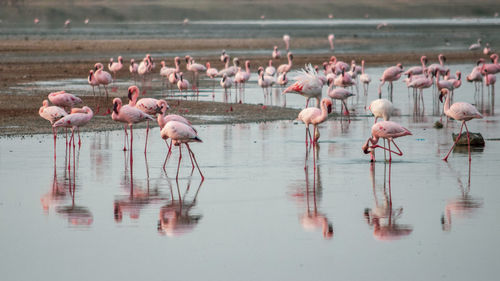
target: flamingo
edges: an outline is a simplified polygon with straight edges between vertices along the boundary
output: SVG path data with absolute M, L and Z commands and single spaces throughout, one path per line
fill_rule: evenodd
M 186 69 L 192 72 L 193 72 L 193 78 L 194 88 L 195 86 L 197 90 L 198 88 L 199 79 L 198 74 L 200 72 L 205 72 L 207 69 L 204 65 L 196 63 L 195 63 L 193 58 L 189 56 L 186 56 L 185 58 L 187 65 L 186 64 Z
M 233 82 L 233 80 L 225 74 L 224 74 L 220 82 L 221 87 L 224 88 L 224 94 L 227 94 L 227 89 L 231 89 Z
M 408 76 L 410 75 L 423 74 L 426 69 L 426 65 L 428 61 L 427 57 L 424 55 L 420 57 L 421 65 L 422 66 L 415 66 L 408 69 L 403 73 Z
M 82 103 L 82 100 L 74 95 L 66 92 L 63 90 L 61 91 L 49 93 L 48 98 L 51 103 L 55 105 L 63 108 L 67 107 L 71 108 L 77 104 Z
M 330 46 L 330 50 L 332 50 L 333 52 L 334 48 L 334 41 L 335 37 L 334 34 L 330 34 L 328 35 L 328 39 Z
M 289 72 L 290 71 L 292 67 L 293 55 L 291 52 L 288 52 L 287 55 L 288 62 L 289 63 L 280 65 L 277 69 L 277 73 L 280 74 L 285 72 Z
M 153 98 L 144 98 L 137 100 L 140 92 L 137 86 L 133 85 L 128 88 L 129 105 L 134 106 L 142 111 L 147 114 L 154 116 L 159 110 L 157 106 L 158 100 Z M 148 138 L 149 132 L 149 120 L 150 119 L 146 120 L 147 124 L 146 135 L 145 148 L 144 153 L 146 153 L 147 149 Z M 169 108 L 168 105 L 167 103 L 167 108 Z
M 111 83 L 113 81 L 112 77 L 110 73 L 103 70 L 104 66 L 100 63 L 96 63 L 95 65 L 94 74 L 96 78 L 100 85 L 103 85 L 105 90 L 106 96 L 106 101 L 108 100 L 108 96 L 107 85 Z M 107 114 L 111 113 L 109 107 L 106 113 Z
M 346 103 L 345 100 L 350 97 L 356 95 L 351 92 L 343 88 L 338 88 L 332 89 L 331 85 L 330 88 L 328 90 L 328 96 L 333 100 L 340 100 L 342 104 L 342 106 L 345 110 L 345 112 L 349 117 L 349 111 Z
M 344 68 L 341 73 L 341 75 L 336 76 L 336 77 L 333 82 L 334 86 L 345 88 L 351 86 L 355 84 L 355 83 L 350 74 L 345 72 Z
M 371 130 L 372 136 L 368 138 L 368 139 L 362 148 L 364 153 L 366 154 L 370 153 L 371 158 L 371 162 L 375 162 L 374 150 L 378 147 L 383 149 L 389 151 L 389 162 L 392 162 L 392 153 L 402 156 L 403 154 L 399 148 L 394 141 L 394 139 L 402 136 L 413 135 L 410 131 L 397 123 L 392 121 L 381 121 L 373 125 Z M 388 149 L 377 144 L 380 137 L 388 141 Z M 396 146 L 398 152 L 391 150 L 391 142 Z
M 363 84 L 364 94 L 365 96 L 368 94 L 368 90 L 369 84 L 371 81 L 371 77 L 367 74 L 365 72 L 365 62 L 363 59 L 361 63 L 362 63 L 361 74 L 359 78 L 359 79 Z
M 386 69 L 383 73 L 380 79 L 381 82 L 378 89 L 379 98 L 381 98 L 381 88 L 385 82 L 389 82 L 389 88 L 390 86 L 389 95 L 389 100 L 392 100 L 392 94 L 393 86 L 392 82 L 395 81 L 399 80 L 403 72 L 403 67 L 401 63 L 399 63 L 395 66 L 392 66 Z
M 262 88 L 265 100 L 267 99 L 268 89 L 270 87 L 275 83 L 275 78 L 267 75 L 266 76 L 263 67 L 259 67 L 258 72 L 259 77 L 258 81 L 258 85 Z
M 293 92 L 307 97 L 306 106 L 307 108 L 310 98 L 316 98 L 317 102 L 316 107 L 320 107 L 320 100 L 322 92 L 323 83 L 318 77 L 316 70 L 315 70 L 310 63 L 306 68 L 301 70 L 296 78 L 297 81 L 284 90 L 281 94 L 287 94 L 285 93 Z
M 250 67 L 250 62 L 251 61 L 247 60 L 245 62 L 245 71 L 243 71 L 240 67 L 239 70 L 236 74 L 234 79 L 235 83 L 239 84 L 241 89 L 244 89 L 246 83 L 250 78 L 251 74 Z
M 94 71 L 90 69 L 88 77 L 88 82 L 91 87 L 92 85 L 93 94 L 95 98 L 95 86 L 98 86 L 99 88 L 99 83 L 97 79 L 94 74 Z
M 483 79 L 483 76 L 481 72 L 481 66 L 478 66 L 482 63 L 484 63 L 484 59 L 479 59 L 481 60 L 478 60 L 476 68 L 475 66 L 469 75 L 466 76 L 466 80 L 469 82 L 474 82 L 476 91 L 478 90 L 478 83 L 482 83 Z
M 54 123 L 55 122 L 67 115 L 68 115 L 66 111 L 60 107 L 56 106 L 49 106 L 49 104 L 48 100 L 44 100 L 39 110 L 39 115 L 43 118 L 47 120 L 53 125 Z M 52 127 L 52 128 L 54 139 L 54 161 L 56 158 L 56 141 L 57 133 L 56 128 Z
M 332 107 L 331 109 L 332 103 L 329 98 L 323 98 L 321 101 L 321 109 L 315 108 L 306 108 L 301 111 L 298 116 L 297 120 L 301 121 L 305 124 L 306 128 L 306 136 L 305 141 L 307 147 L 309 138 L 311 145 L 316 143 L 320 136 L 317 126 L 326 120 L 329 113 L 331 113 Z M 314 134 L 314 138 L 312 138 L 309 127 L 311 123 L 313 126 Z
M 181 62 L 180 57 L 176 56 L 174 59 L 174 63 L 175 67 L 174 68 L 170 67 L 166 67 L 161 69 L 160 71 L 160 75 L 162 75 L 162 76 L 167 78 L 171 85 L 176 85 L 176 84 L 178 80 L 176 75 L 175 74 L 180 72 L 180 64 Z
M 394 108 L 392 102 L 386 99 L 377 99 L 373 101 L 372 101 L 368 109 L 371 111 L 375 118 L 373 123 L 377 123 L 377 119 L 382 117 L 384 121 L 388 121 L 392 115 Z
M 285 44 L 286 48 L 287 53 L 289 51 L 290 43 L 290 36 L 288 34 L 284 34 L 286 35 L 283 35 L 283 40 Z
M 130 155 L 132 156 L 132 151 L 133 133 L 132 128 L 134 124 L 148 120 L 154 120 L 154 118 L 147 114 L 142 111 L 134 106 L 128 105 L 122 105 L 122 102 L 120 98 L 115 98 L 113 101 L 113 107 L 112 120 L 119 122 L 126 123 L 124 124 L 125 134 L 125 140 L 127 136 L 127 125 L 129 126 L 131 134 L 130 139 Z M 123 150 L 126 151 L 126 139 Z M 132 163 L 132 157 L 130 159 Z
M 220 61 L 224 63 L 225 63 L 225 57 L 228 56 L 225 49 L 223 49 L 220 56 Z
M 439 54 L 438 56 L 439 64 L 435 64 L 437 63 L 432 64 L 427 68 L 430 73 L 435 73 L 441 75 L 445 75 L 448 69 L 448 68 L 445 67 L 446 58 L 443 54 Z M 437 73 L 435 72 L 438 71 Z
M 272 64 L 273 61 L 271 60 L 268 61 L 268 65 L 265 69 L 265 74 L 271 76 L 275 76 L 276 72 L 276 69 Z
M 336 57 L 337 56 L 331 56 L 330 60 L 330 64 L 333 72 L 336 74 L 340 74 L 342 71 L 343 70 L 349 69 L 350 67 L 348 64 L 343 61 L 338 60 Z
M 218 71 L 216 68 L 212 68 L 210 62 L 206 62 L 206 75 L 212 79 L 214 81 L 213 86 L 213 90 L 214 92 L 215 80 L 216 75 L 217 77 Z
M 498 55 L 496 54 L 492 54 L 490 57 L 493 62 L 494 63 L 491 63 L 487 64 L 483 62 L 483 64 L 481 68 L 481 72 L 484 76 L 487 73 L 491 74 L 495 74 L 499 72 L 500 72 L 500 64 L 498 64 Z
M 490 55 L 492 51 L 490 46 L 489 43 L 486 43 L 486 44 L 483 50 L 483 54 L 486 55 Z
M 84 126 L 91 120 L 93 116 L 93 111 L 87 106 L 85 106 L 81 109 L 76 111 L 72 111 L 72 113 L 63 117 L 53 124 L 53 128 L 64 127 L 71 128 L 72 133 L 70 139 L 70 146 L 73 140 L 73 146 L 75 146 L 74 139 L 74 130 L 78 130 L 79 142 L 78 141 L 79 147 L 81 146 L 80 131 L 80 127 Z
M 136 76 L 138 73 L 138 65 L 133 58 L 132 60 L 131 58 L 129 69 L 129 73 L 130 71 L 131 75 L 134 79 L 134 81 L 136 80 Z
M 278 50 L 278 46 L 275 45 L 272 53 L 272 58 L 275 59 L 280 59 L 281 55 L 280 51 Z
M 496 82 L 496 75 L 492 74 L 489 74 L 486 69 L 485 74 L 485 84 L 487 87 L 491 87 L 492 93 L 494 93 L 494 86 Z
M 117 79 L 116 78 L 116 72 L 120 71 L 122 69 L 123 65 L 123 60 L 122 56 L 119 56 L 118 58 L 118 62 L 113 62 L 113 58 L 110 58 L 110 61 L 108 65 L 108 69 L 113 73 L 113 80 Z
M 277 78 L 277 83 L 282 87 L 286 86 L 288 83 L 287 73 L 284 73 L 280 74 Z
M 453 145 L 447 154 L 442 160 L 447 161 L 448 157 L 458 141 L 460 139 L 463 127 L 465 126 L 467 134 L 468 145 L 469 161 L 471 161 L 470 144 L 469 131 L 466 122 L 472 119 L 479 118 L 479 119 L 483 118 L 476 108 L 470 104 L 465 102 L 457 102 L 450 105 L 450 91 L 445 88 L 441 90 L 440 101 L 442 102 L 443 95 L 447 97 L 444 103 L 444 107 L 443 111 L 445 115 L 458 121 L 461 121 L 462 123 L 459 133 Z
M 183 73 L 181 72 L 180 71 L 179 76 L 177 83 L 177 86 L 180 92 L 181 95 L 183 90 L 186 91 L 186 95 L 187 95 L 187 91 L 190 87 L 190 85 L 189 81 L 183 78 Z
M 190 142 L 202 142 L 197 133 L 192 127 L 184 123 L 177 121 L 169 121 L 164 127 L 161 131 L 161 135 L 162 139 L 167 140 L 169 137 L 172 141 L 172 145 L 179 146 L 179 160 L 177 170 L 176 179 L 178 179 L 179 172 L 181 160 L 182 158 L 181 145 L 185 144 L 188 150 L 190 157 L 194 161 L 202 179 L 204 182 L 204 177 L 200 169 L 194 154 L 191 149 L 189 145 Z
M 233 66 L 229 66 L 229 56 L 226 55 L 224 62 L 225 62 L 225 68 L 219 71 L 218 76 L 221 77 L 225 74 L 229 77 L 230 77 L 234 76 L 237 72 L 239 65 L 239 60 L 236 56 L 233 60 Z
M 176 121 L 184 123 L 187 125 L 192 126 L 191 122 L 185 118 L 179 115 L 174 114 L 170 114 L 166 115 L 166 110 L 170 108 L 165 100 L 161 99 L 157 101 L 157 107 L 159 108 L 160 112 L 157 117 L 157 121 L 160 128 L 161 129 L 163 129 L 166 124 L 170 121 Z
M 476 40 L 478 41 L 477 42 L 470 45 L 468 49 L 472 51 L 477 50 L 479 50 L 481 48 L 481 44 L 482 40 L 480 38 Z

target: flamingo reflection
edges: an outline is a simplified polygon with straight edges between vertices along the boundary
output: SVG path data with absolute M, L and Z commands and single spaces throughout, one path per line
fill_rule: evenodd
M 366 208 L 364 212 L 364 216 L 369 226 L 373 226 L 373 236 L 378 240 L 390 241 L 393 240 L 400 239 L 411 234 L 413 230 L 413 227 L 409 225 L 398 224 L 397 221 L 401 216 L 403 212 L 403 207 L 393 208 L 391 189 L 391 162 L 387 163 L 384 163 L 384 181 L 382 193 L 383 198 L 379 198 L 377 195 L 375 176 L 375 163 L 372 162 L 370 166 L 370 174 L 372 182 L 373 193 L 375 204 L 374 209 Z M 388 180 L 386 180 L 386 174 L 387 164 L 388 166 Z
M 128 214 L 131 220 L 135 220 L 139 219 L 141 210 L 150 204 L 164 200 L 161 195 L 157 187 L 152 188 L 150 187 L 149 172 L 149 167 L 146 155 L 145 156 L 146 178 L 145 186 L 144 186 L 133 179 L 132 166 L 130 166 L 130 173 L 128 170 L 128 164 L 127 153 L 124 151 L 124 166 L 125 166 L 123 179 L 121 183 L 123 189 L 127 191 L 127 195 L 120 196 L 114 201 L 113 206 L 114 218 L 116 223 L 122 222 L 124 214 Z
M 304 171 L 305 173 L 305 189 L 302 180 L 291 194 L 292 198 L 298 199 L 302 209 L 303 204 L 306 210 L 306 211 L 299 216 L 300 223 L 304 230 L 309 232 L 320 231 L 325 239 L 331 239 L 334 234 L 332 223 L 329 220 L 326 215 L 318 210 L 318 201 L 320 201 L 322 196 L 322 184 L 320 176 L 320 169 L 318 167 L 313 170 L 313 182 L 311 188 L 309 177 L 309 169 L 307 166 Z
M 64 166 L 65 174 L 64 186 L 64 190 L 68 189 L 68 192 L 71 196 L 71 204 L 62 206 L 56 206 L 56 212 L 67 219 L 70 225 L 75 226 L 79 226 L 86 227 L 90 226 L 93 222 L 93 215 L 87 207 L 76 205 L 75 198 L 76 190 L 76 171 L 77 163 L 76 159 L 80 159 L 75 155 L 75 149 L 73 146 L 73 152 L 71 155 L 71 146 L 67 151 L 66 158 L 67 160 Z M 54 165 L 54 179 L 53 186 L 58 184 L 57 180 L 56 169 Z M 67 166 L 67 172 L 65 171 Z
M 197 201 L 196 201 L 201 187 L 204 181 L 202 179 L 192 199 L 187 198 L 191 183 L 191 177 L 189 177 L 186 190 L 182 196 L 181 194 L 178 180 L 176 180 L 176 185 L 178 197 L 176 200 L 175 198 L 171 181 L 167 179 L 171 192 L 171 200 L 160 209 L 157 229 L 160 234 L 170 236 L 170 237 L 179 236 L 192 232 L 199 222 L 202 217 L 200 214 L 190 214 L 196 205 Z
M 469 162 L 468 168 L 468 177 L 466 186 L 464 188 L 464 184 L 461 179 L 461 175 L 451 168 L 450 163 L 448 166 L 453 174 L 457 177 L 458 184 L 460 188 L 460 196 L 450 199 L 446 204 L 444 213 L 441 218 L 441 222 L 443 231 L 450 231 L 452 223 L 452 217 L 464 218 L 472 214 L 476 210 L 482 207 L 483 203 L 483 200 L 479 198 L 475 198 L 470 195 L 471 166 L 471 162 Z

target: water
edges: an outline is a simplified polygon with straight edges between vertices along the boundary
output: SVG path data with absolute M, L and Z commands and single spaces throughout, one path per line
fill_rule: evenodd
M 361 118 L 350 121 L 330 120 L 322 125 L 315 176 L 312 153 L 306 163 L 303 125 L 289 121 L 249 124 L 196 126 L 204 142 L 191 145 L 206 178 L 203 184 L 197 171 L 190 177 L 191 166 L 185 150 L 178 183 L 174 180 L 178 155 L 176 149 L 167 167 L 167 175 L 161 170 L 167 150 L 156 128 L 151 131 L 148 153 L 143 155 L 145 129 L 134 130 L 133 161 L 131 172 L 128 153 L 122 151 L 123 131 L 82 133 L 82 149 L 76 149 L 75 165 L 65 151 L 64 138 L 58 137 L 56 168 L 52 159 L 52 139 L 50 135 L 3 138 L 0 147 L 0 175 L 2 182 L 0 193 L 0 226 L 2 230 L 0 265 L 4 280 L 24 280 L 49 276 L 54 280 L 86 280 L 92 278 L 133 280 L 139 278 L 153 280 L 175 279 L 231 280 L 244 278 L 301 280 L 312 276 L 319 281 L 335 278 L 359 280 L 370 278 L 376 280 L 395 280 L 450 279 L 456 280 L 489 279 L 493 277 L 498 254 L 500 228 L 496 218 L 500 208 L 499 192 L 493 183 L 499 181 L 498 166 L 500 141 L 488 141 L 484 149 L 473 150 L 469 189 L 467 151 L 453 153 L 448 164 L 440 160 L 451 145 L 450 133 L 458 131 L 458 123 L 450 122 L 449 127 L 441 130 L 433 129 L 430 123 L 414 123 L 411 117 L 395 117 L 395 121 L 409 128 L 414 135 L 396 140 L 405 156 L 395 158 L 391 166 L 380 161 L 371 165 L 368 156 L 362 154 L 361 147 L 373 122 L 371 118 Z M 498 138 L 498 117 L 470 121 L 470 130 L 481 132 L 486 139 Z M 387 218 L 366 220 L 365 209 L 388 211 L 384 206 L 384 181 L 386 197 L 392 199 L 393 219 L 389 229 Z M 464 197 L 470 207 L 457 212 L 451 203 Z M 163 229 L 158 229 L 160 213 L 166 218 Z M 72 167 L 68 173 L 66 159 Z M 329 238 L 328 224 L 333 232 Z M 358 270 L 360 263 L 366 270 Z

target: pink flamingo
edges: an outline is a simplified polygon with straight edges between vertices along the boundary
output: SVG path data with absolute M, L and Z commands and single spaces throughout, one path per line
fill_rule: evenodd
M 368 94 L 368 90 L 369 84 L 371 81 L 371 77 L 367 74 L 365 72 L 365 62 L 363 59 L 361 63 L 362 63 L 361 74 L 359 78 L 359 79 L 363 84 L 364 94 L 365 96 Z
M 403 72 L 403 67 L 401 63 L 399 63 L 395 66 L 392 66 L 386 69 L 383 73 L 380 79 L 381 82 L 378 89 L 379 98 L 381 98 L 382 93 L 381 88 L 384 84 L 385 82 L 389 82 L 389 100 L 392 100 L 393 89 L 393 85 L 392 82 L 395 81 L 399 80 Z
M 217 76 L 221 77 L 225 74 L 229 77 L 231 77 L 235 75 L 237 73 L 239 65 L 239 60 L 236 56 L 233 60 L 233 66 L 229 66 L 229 57 L 227 54 L 224 60 L 225 64 L 225 68 L 219 71 L 219 72 Z
M 183 78 L 183 73 L 181 72 L 180 71 L 179 76 L 177 83 L 177 86 L 179 90 L 181 95 L 183 90 L 186 91 L 186 95 L 187 95 L 187 91 L 190 87 L 190 85 L 189 81 Z
M 494 86 L 496 82 L 496 75 L 492 74 L 489 74 L 486 69 L 485 72 L 485 84 L 487 87 L 491 87 L 491 92 L 494 93 Z M 488 89 L 489 91 L 489 88 Z
M 484 76 L 486 74 L 484 73 L 495 74 L 499 72 L 500 72 L 500 64 L 498 64 L 498 55 L 496 54 L 492 54 L 490 57 L 493 62 L 488 64 L 484 63 L 483 64 L 481 68 L 481 72 Z
M 330 50 L 332 50 L 333 52 L 334 48 L 334 41 L 335 37 L 334 34 L 330 34 L 328 35 L 328 39 L 330 46 Z
M 211 66 L 210 62 L 206 62 L 206 75 L 213 80 L 213 91 L 214 93 L 215 81 L 215 77 L 217 76 L 218 72 L 219 71 L 215 68 L 211 67 Z
M 194 59 L 190 56 L 187 56 L 185 57 L 187 65 L 186 66 L 187 70 L 193 72 L 193 80 L 195 85 L 194 86 L 197 90 L 198 88 L 199 78 L 198 73 L 201 72 L 205 72 L 207 69 L 204 65 L 196 63 L 195 63 Z
M 74 95 L 66 92 L 63 89 L 62 91 L 54 92 L 50 93 L 48 96 L 49 101 L 56 106 L 65 107 L 71 108 L 77 104 L 82 103 L 82 100 Z
M 154 118 L 147 114 L 142 111 L 134 106 L 128 105 L 122 105 L 122 102 L 120 98 L 115 98 L 113 101 L 113 107 L 112 120 L 124 123 L 125 135 L 125 139 L 124 146 L 123 150 L 126 151 L 127 133 L 127 124 L 129 127 L 131 132 L 130 141 L 130 152 L 131 156 L 132 156 L 132 149 L 133 133 L 132 128 L 134 124 L 148 120 L 154 120 Z M 131 157 L 131 162 L 133 158 Z
M 142 111 L 147 114 L 153 116 L 160 111 L 157 106 L 158 100 L 153 98 L 144 98 L 137 100 L 140 92 L 137 86 L 133 85 L 128 88 L 129 105 L 134 106 Z M 148 138 L 149 132 L 149 120 L 150 119 L 146 120 L 147 124 L 146 135 L 145 148 L 144 153 L 146 153 L 147 149 Z M 169 108 L 168 106 L 167 104 L 167 108 Z
M 286 75 L 288 74 L 285 73 L 280 74 L 277 78 L 277 83 L 282 87 L 286 86 L 288 83 L 288 79 Z
M 272 58 L 275 59 L 280 59 L 281 55 L 280 51 L 278 50 L 278 46 L 274 46 L 274 48 L 272 54 Z
M 374 150 L 378 147 L 390 152 L 389 153 L 389 162 L 392 162 L 392 153 L 402 156 L 403 154 L 397 145 L 394 141 L 394 139 L 403 136 L 412 135 L 410 131 L 397 123 L 392 121 L 381 121 L 373 125 L 371 130 L 372 136 L 368 138 L 368 139 L 362 148 L 364 153 L 366 154 L 370 153 L 371 158 L 371 162 L 375 162 Z M 377 144 L 380 137 L 388 141 L 388 149 Z M 398 152 L 391 150 L 391 142 L 396 146 Z
M 341 70 L 346 70 L 350 68 L 350 66 L 346 63 L 337 59 L 336 56 L 331 56 L 329 61 L 332 69 L 335 74 L 339 74 L 343 71 Z
M 287 64 L 283 64 L 278 67 L 277 69 L 277 73 L 280 74 L 285 72 L 289 72 L 290 71 L 292 67 L 293 55 L 291 52 L 288 52 L 287 56 L 288 62 Z
M 483 54 L 486 55 L 490 55 L 492 51 L 491 50 L 489 43 L 486 43 L 486 44 L 483 50 Z
M 74 139 L 74 130 L 76 129 L 78 133 L 79 139 L 79 147 L 81 146 L 80 131 L 80 127 L 84 126 L 91 120 L 93 116 L 93 112 L 88 106 L 84 106 L 82 109 L 72 110 L 72 113 L 60 119 L 53 124 L 53 128 L 62 127 L 71 128 L 72 133 L 70 138 L 69 145 L 73 140 L 73 146 L 75 146 Z
M 331 111 L 332 101 L 328 98 L 323 98 L 321 101 L 321 109 L 315 108 L 315 107 L 303 109 L 299 114 L 297 120 L 301 120 L 305 124 L 306 128 L 306 137 L 305 141 L 307 147 L 308 143 L 308 138 L 311 144 L 311 145 L 316 143 L 320 136 L 317 126 L 326 120 L 328 115 Z M 313 124 L 314 138 L 311 135 L 309 127 L 310 124 Z
M 221 80 L 220 79 L 220 84 L 223 89 L 224 87 L 224 94 L 228 94 L 227 93 L 228 88 L 230 90 L 232 86 L 233 82 L 233 80 L 225 74 L 224 74 Z
M 265 69 L 265 74 L 270 76 L 274 76 L 276 73 L 276 68 L 272 65 L 273 61 L 271 60 L 268 61 L 268 65 Z
M 135 83 L 136 81 L 136 77 L 138 73 L 138 67 L 139 65 L 134 61 L 136 60 L 132 59 L 130 61 L 129 71 L 134 80 Z
M 437 70 L 439 75 L 445 75 L 447 70 L 448 70 L 445 66 L 446 58 L 443 54 L 439 54 L 438 56 L 439 64 L 433 63 L 435 64 L 432 64 L 427 68 L 430 73 L 436 73 L 436 69 Z
M 420 57 L 421 65 L 422 66 L 414 66 L 408 69 L 403 73 L 408 76 L 409 75 L 423 74 L 426 69 L 426 65 L 428 61 L 427 57 L 424 55 Z
M 468 49 L 472 51 L 477 50 L 479 50 L 481 48 L 481 44 L 482 40 L 480 38 L 476 40 L 478 41 L 477 42 L 470 45 Z
M 472 119 L 479 118 L 479 119 L 483 118 L 476 108 L 470 104 L 465 102 L 458 102 L 454 103 L 450 106 L 450 93 L 448 89 L 445 88 L 441 90 L 440 99 L 442 103 L 443 96 L 446 96 L 446 99 L 444 103 L 444 107 L 443 111 L 445 115 L 458 121 L 461 121 L 462 123 L 459 133 L 453 145 L 447 154 L 443 159 L 446 162 L 451 152 L 460 138 L 462 133 L 463 127 L 465 126 L 467 134 L 468 145 L 469 161 L 471 161 L 470 144 L 470 140 L 468 128 L 466 122 Z
M 477 66 L 473 68 L 473 69 L 470 74 L 469 73 L 466 77 L 466 80 L 469 82 L 474 82 L 476 92 L 477 90 L 478 92 L 478 84 L 481 84 L 482 86 L 483 76 L 481 70 L 482 66 L 478 66 L 482 63 L 484 63 L 484 58 L 483 60 L 482 58 L 477 61 Z
M 49 121 L 52 125 L 57 121 L 62 118 L 69 114 L 63 109 L 57 106 L 49 106 L 49 104 L 48 100 L 44 100 L 42 104 L 44 105 L 39 109 L 39 115 L 43 118 Z M 56 142 L 57 132 L 56 128 L 52 126 L 52 128 L 54 139 L 54 159 L 56 159 Z
M 310 98 L 316 98 L 317 102 L 316 107 L 319 107 L 322 91 L 323 83 L 318 77 L 316 70 L 315 70 L 310 63 L 304 70 L 303 68 L 296 78 L 297 81 L 284 90 L 281 94 L 285 94 L 291 92 L 307 97 L 306 104 L 307 108 L 309 101 Z
M 288 34 L 284 34 L 286 35 L 283 35 L 283 40 L 285 44 L 286 49 L 287 53 L 289 51 L 290 43 L 290 36 Z
M 273 87 L 272 86 L 275 82 L 275 81 L 274 77 L 266 75 L 264 70 L 263 67 L 259 67 L 258 72 L 258 77 L 259 75 L 258 81 L 258 85 L 262 88 L 265 102 L 267 100 L 268 92 L 269 87 Z
M 349 111 L 346 103 L 346 99 L 350 97 L 356 95 L 351 92 L 343 88 L 338 88 L 332 89 L 331 86 L 328 90 L 328 96 L 333 100 L 340 100 L 342 104 L 342 106 L 345 110 L 345 112 L 349 117 Z
M 96 63 L 95 65 L 94 74 L 96 78 L 100 85 L 103 85 L 105 90 L 106 96 L 106 102 L 107 104 L 108 96 L 107 85 L 111 83 L 113 81 L 112 77 L 110 73 L 103 70 L 104 66 L 100 63 Z M 106 114 L 110 114 L 110 110 L 108 107 Z
M 110 57 L 110 61 L 108 65 L 108 69 L 113 73 L 113 80 L 117 79 L 116 78 L 116 72 L 120 71 L 123 67 L 123 60 L 122 56 L 119 56 L 118 58 L 118 62 L 114 62 L 112 57 L 111 59 Z
M 169 138 L 172 140 L 172 145 L 179 146 L 179 160 L 177 170 L 176 179 L 178 179 L 179 172 L 182 155 L 181 145 L 185 144 L 188 150 L 190 157 L 194 161 L 203 181 L 204 181 L 204 177 L 200 169 L 194 154 L 189 146 L 189 142 L 202 142 L 197 133 L 192 127 L 184 123 L 176 121 L 169 121 L 164 127 L 161 131 L 161 137 L 165 140 Z

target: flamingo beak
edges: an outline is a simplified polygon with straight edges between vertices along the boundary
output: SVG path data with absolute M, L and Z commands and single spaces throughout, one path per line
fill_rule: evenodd
M 162 111 L 163 107 L 161 106 L 157 106 L 155 110 L 156 113 L 162 113 Z
M 118 104 L 116 101 L 113 106 L 113 110 L 117 115 L 118 113 L 118 108 L 117 110 L 118 106 Z
M 327 108 L 327 112 L 329 115 L 332 111 L 332 104 L 328 104 Z
M 293 54 L 291 54 L 290 57 L 291 60 L 293 60 Z
M 441 91 L 439 97 L 440 102 L 442 103 L 443 101 L 443 97 L 445 96 L 444 91 Z
M 128 94 L 128 99 L 131 100 L 132 100 L 132 93 L 129 89 Z
M 362 145 L 362 149 L 365 155 L 366 154 L 367 154 L 371 152 L 371 150 L 369 146 L 369 138 L 363 146 Z

